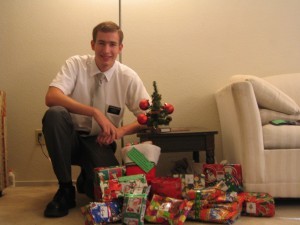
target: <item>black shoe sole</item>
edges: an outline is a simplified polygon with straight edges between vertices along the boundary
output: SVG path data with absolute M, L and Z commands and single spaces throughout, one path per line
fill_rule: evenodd
M 76 202 L 73 202 L 70 206 L 69 204 L 69 208 L 67 210 L 63 211 L 60 211 L 56 210 L 58 211 L 47 209 L 46 207 L 46 210 L 44 212 L 44 217 L 53 218 L 63 217 L 67 215 L 68 215 L 69 211 L 69 209 L 75 208 L 76 206 Z

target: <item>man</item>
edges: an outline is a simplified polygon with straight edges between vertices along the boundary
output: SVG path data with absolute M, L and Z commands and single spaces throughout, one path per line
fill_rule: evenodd
M 96 55 L 74 56 L 68 59 L 50 85 L 45 98 L 45 103 L 49 108 L 43 117 L 43 132 L 54 171 L 59 183 L 59 188 L 53 199 L 47 206 L 44 212 L 45 217 L 61 217 L 67 215 L 70 208 L 76 207 L 75 196 L 75 188 L 72 183 L 71 170 L 71 165 L 80 165 L 82 170 L 76 184 L 78 192 L 85 193 L 93 199 L 93 171 L 94 167 L 119 165 L 114 155 L 116 147 L 115 140 L 119 139 L 126 135 L 133 134 L 141 128 L 137 121 L 127 125 L 120 127 L 121 122 L 124 114 L 125 106 L 136 116 L 140 113 L 139 104 L 140 99 L 151 99 L 141 80 L 134 71 L 116 60 L 123 47 L 123 32 L 114 22 L 102 22 L 93 29 L 93 39 L 90 46 Z

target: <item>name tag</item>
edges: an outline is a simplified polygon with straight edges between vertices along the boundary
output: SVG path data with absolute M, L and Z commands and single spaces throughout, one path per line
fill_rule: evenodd
M 108 108 L 107 112 L 112 114 L 119 115 L 120 115 L 121 109 L 120 107 L 112 106 L 110 105 Z

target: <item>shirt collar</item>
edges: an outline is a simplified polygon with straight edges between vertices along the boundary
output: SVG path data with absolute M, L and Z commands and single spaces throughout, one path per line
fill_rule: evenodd
M 111 79 L 113 74 L 117 67 L 118 62 L 116 60 L 114 64 L 108 71 L 102 72 L 105 74 L 105 78 L 107 79 L 108 82 Z M 91 71 L 90 75 L 93 76 L 97 75 L 97 74 L 101 73 L 101 72 L 97 66 L 95 60 L 95 58 L 93 58 L 93 60 L 91 62 Z

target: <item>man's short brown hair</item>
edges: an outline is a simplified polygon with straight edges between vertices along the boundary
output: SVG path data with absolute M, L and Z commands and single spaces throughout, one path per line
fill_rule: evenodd
M 92 35 L 93 37 L 93 41 L 96 41 L 97 35 L 98 32 L 102 32 L 106 33 L 111 32 L 118 32 L 119 38 L 119 44 L 122 44 L 123 38 L 123 32 L 119 26 L 115 23 L 111 21 L 106 21 L 104 22 L 103 22 L 94 27 Z

